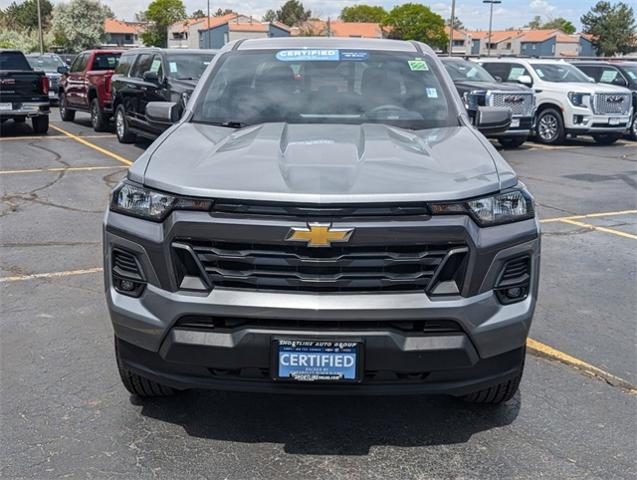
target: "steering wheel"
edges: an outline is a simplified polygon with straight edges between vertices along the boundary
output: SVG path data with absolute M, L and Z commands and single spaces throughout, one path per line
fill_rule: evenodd
M 411 112 L 406 108 L 398 105 L 390 104 L 385 104 L 373 108 L 370 110 L 365 112 L 365 117 L 374 117 L 378 113 L 385 110 L 391 111 L 392 110 L 399 112 Z

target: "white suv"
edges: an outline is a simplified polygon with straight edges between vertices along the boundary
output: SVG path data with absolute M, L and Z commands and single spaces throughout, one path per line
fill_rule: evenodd
M 629 128 L 632 108 L 632 94 L 628 89 L 618 86 L 595 84 L 588 76 L 572 65 L 560 60 L 502 58 L 498 59 L 481 59 L 477 61 L 496 78 L 504 82 L 518 82 L 533 88 L 536 94 L 537 107 L 536 118 L 536 134 L 539 141 L 546 144 L 561 144 L 567 135 L 591 135 L 599 144 L 611 144 L 621 137 Z

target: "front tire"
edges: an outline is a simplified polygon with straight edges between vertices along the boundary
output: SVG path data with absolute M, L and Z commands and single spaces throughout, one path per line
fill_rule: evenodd
M 528 139 L 525 137 L 502 137 L 497 140 L 503 148 L 508 149 L 513 149 L 518 148 Z
M 75 118 L 75 112 L 76 111 L 69 109 L 67 99 L 65 93 L 60 93 L 59 104 L 59 110 L 61 119 L 66 122 L 72 122 Z
M 44 134 L 48 132 L 49 126 L 49 119 L 48 115 L 44 116 L 38 116 L 32 118 L 32 125 L 34 132 L 40 134 Z
M 519 372 L 515 377 L 507 381 L 491 387 L 468 394 L 461 398 L 468 403 L 499 405 L 513 398 L 518 389 L 523 375 L 526 349 L 523 349 Z
M 105 115 L 100 108 L 98 99 L 94 98 L 91 103 L 91 122 L 93 129 L 97 132 L 102 132 L 108 129 L 108 119 Z
M 115 113 L 115 126 L 117 138 L 120 143 L 131 143 L 135 141 L 136 136 L 130 130 L 126 116 L 126 111 L 124 106 L 125 105 L 121 104 L 117 106 Z
M 637 112 L 635 112 L 633 116 L 632 122 L 629 131 L 628 136 L 631 140 L 636 141 L 637 141 Z
M 131 394 L 146 398 L 171 396 L 175 394 L 175 390 L 170 387 L 166 386 L 145 378 L 134 373 L 124 367 L 117 347 L 117 340 L 115 340 L 115 346 L 117 366 L 121 380 L 124 386 Z
M 593 138 L 596 143 L 600 145 L 610 145 L 616 142 L 622 136 L 618 134 L 596 134 L 598 135 L 593 135 Z
M 540 143 L 551 145 L 556 145 L 564 142 L 566 134 L 562 117 L 558 110 L 551 108 L 547 108 L 539 114 L 537 122 L 537 138 Z
M 14 120 L 14 123 L 18 124 L 19 123 L 25 123 L 26 119 L 26 117 L 16 117 L 12 120 Z

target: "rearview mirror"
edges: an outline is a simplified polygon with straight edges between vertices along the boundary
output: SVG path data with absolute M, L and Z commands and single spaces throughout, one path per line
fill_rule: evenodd
M 524 85 L 531 86 L 533 83 L 533 81 L 530 75 L 520 75 L 517 80 L 517 82 Z
M 65 66 L 58 66 L 57 68 L 57 72 L 62 75 L 66 75 L 69 71 L 69 67 Z
M 157 72 L 148 71 L 143 74 L 143 81 L 148 82 L 148 83 L 159 84 L 159 78 Z
M 150 122 L 161 123 L 174 123 L 179 120 L 179 116 L 177 104 L 173 102 L 149 102 L 146 106 L 146 117 Z
M 485 135 L 490 135 L 502 133 L 508 130 L 511 124 L 512 113 L 510 108 L 504 107 L 478 107 L 475 119 L 475 125 L 478 130 Z

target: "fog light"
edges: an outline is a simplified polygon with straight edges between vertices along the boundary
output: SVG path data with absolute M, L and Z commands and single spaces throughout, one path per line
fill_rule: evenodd
M 120 285 L 121 290 L 127 291 L 131 291 L 135 290 L 136 286 L 135 283 L 129 280 L 121 280 Z
M 506 295 L 507 297 L 512 299 L 517 298 L 521 296 L 523 292 L 522 288 L 518 287 L 514 287 L 506 290 Z

